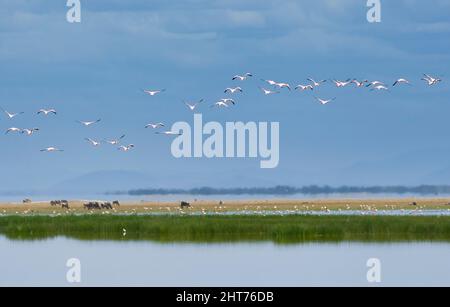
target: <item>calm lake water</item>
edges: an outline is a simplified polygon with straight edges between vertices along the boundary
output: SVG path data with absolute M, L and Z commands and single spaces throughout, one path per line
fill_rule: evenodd
M 385 244 L 359 243 L 278 245 L 271 243 L 195 244 L 164 244 L 149 242 L 105 241 L 81 241 L 63 238 L 59 238 L 40 241 L 13 241 L 0 236 L 0 286 L 74 286 L 66 281 L 67 268 L 66 263 L 69 258 L 78 258 L 81 262 L 81 282 L 80 286 L 291 286 L 450 286 L 450 243 L 405 243 Z M 381 283 L 377 284 L 368 283 L 366 275 L 369 268 L 366 266 L 368 258 L 378 258 L 381 262 Z

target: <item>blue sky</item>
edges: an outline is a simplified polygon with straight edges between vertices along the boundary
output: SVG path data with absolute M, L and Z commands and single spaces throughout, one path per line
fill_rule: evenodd
M 42 128 L 39 133 L 29 138 L 19 135 L 0 135 L 3 176 L 0 180 L 0 190 L 42 189 L 92 172 L 119 171 L 138 172 L 149 179 L 141 181 L 143 186 L 169 187 L 216 186 L 267 186 L 277 184 L 391 184 L 450 183 L 450 152 L 448 118 L 450 111 L 450 87 L 448 82 L 450 63 L 450 2 L 443 0 L 421 1 L 412 0 L 382 1 L 382 23 L 372 25 L 366 21 L 366 1 L 215 0 L 169 1 L 82 1 L 82 23 L 74 24 L 67 23 L 65 1 L 0 0 L 0 106 L 8 110 L 27 112 L 13 121 L 0 117 L 0 130 L 14 126 Z M 152 121 L 175 122 L 192 120 L 193 116 L 180 101 L 204 99 L 210 104 L 223 97 L 224 87 L 242 85 L 245 93 L 236 98 L 238 105 L 230 110 L 213 110 L 205 106 L 201 110 L 205 121 L 280 121 L 280 166 L 272 170 L 259 170 L 259 160 L 245 159 L 174 159 L 170 152 L 170 139 L 156 135 L 142 127 Z M 338 99 L 326 107 L 318 105 L 310 93 L 283 93 L 275 97 L 264 97 L 258 90 L 259 78 L 272 79 L 297 84 L 306 82 L 306 77 L 376 79 L 390 83 L 401 76 L 410 79 L 414 86 L 398 88 L 384 94 L 351 88 L 339 90 L 327 84 L 315 94 Z M 125 142 L 137 144 L 136 150 L 124 154 L 106 145 L 96 151 L 82 139 L 89 137 L 99 139 L 116 137 L 127 134 Z M 429 89 L 420 80 L 422 72 L 444 77 L 440 85 Z M 42 107 L 55 107 L 60 112 L 56 117 L 42 118 L 33 114 Z M 254 73 L 256 77 L 241 84 L 231 80 L 232 75 L 247 71 Z M 167 88 L 164 94 L 151 98 L 142 94 L 140 88 Z M 101 125 L 87 129 L 76 124 L 74 120 L 88 120 L 102 118 Z M 52 155 L 40 154 L 39 149 L 53 145 L 64 148 L 64 153 Z

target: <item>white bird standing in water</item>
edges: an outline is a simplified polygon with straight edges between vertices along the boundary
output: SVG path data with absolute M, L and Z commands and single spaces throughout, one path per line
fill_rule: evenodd
M 250 73 L 246 73 L 243 75 L 236 75 L 231 79 L 233 80 L 237 80 L 244 81 L 248 78 L 253 76 L 254 75 Z
M 151 96 L 154 96 L 165 91 L 166 91 L 166 89 L 156 90 L 147 90 L 143 89 L 143 92 Z
M 76 121 L 86 127 L 88 127 L 97 123 L 101 121 L 101 119 L 99 119 L 95 121 Z
M 24 114 L 24 112 L 15 113 L 11 113 L 2 108 L 0 108 L 6 115 L 9 119 L 12 119 L 19 115 Z
M 316 97 L 315 97 L 318 102 L 323 105 L 325 105 L 335 100 L 336 98 L 329 99 L 327 100 Z
M 155 129 L 166 126 L 163 124 L 165 123 L 160 122 L 158 123 L 150 123 L 145 126 L 145 128 L 150 128 Z

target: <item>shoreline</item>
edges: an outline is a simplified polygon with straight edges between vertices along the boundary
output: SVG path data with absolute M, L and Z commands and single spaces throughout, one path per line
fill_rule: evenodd
M 311 212 L 355 211 L 376 213 L 378 211 L 399 211 L 404 210 L 419 211 L 435 210 L 450 211 L 450 198 L 400 198 L 378 199 L 346 199 L 303 199 L 299 200 L 281 199 L 253 200 L 199 200 L 189 202 L 192 207 L 180 209 L 180 202 L 170 201 L 120 201 L 120 206 L 115 206 L 111 209 L 88 210 L 83 207 L 84 203 L 91 201 L 103 202 L 99 200 L 69 200 L 69 209 L 65 209 L 58 206 L 51 206 L 49 201 L 39 201 L 28 203 L 0 202 L 0 215 L 41 214 L 124 214 L 175 213 L 203 213 L 207 214 L 224 213 L 254 212 L 255 214 L 263 212 L 296 212 L 300 213 Z

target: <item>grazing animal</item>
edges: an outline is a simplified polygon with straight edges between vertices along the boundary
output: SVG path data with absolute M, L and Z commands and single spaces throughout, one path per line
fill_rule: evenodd
M 113 208 L 110 202 L 105 202 L 107 203 L 102 203 L 101 206 L 102 209 L 111 209 Z
M 61 201 L 59 200 L 53 200 L 50 202 L 51 206 L 54 206 L 61 205 Z
M 101 208 L 100 204 L 97 202 L 90 202 L 86 204 L 84 204 L 84 208 L 88 210 L 92 210 L 96 209 L 100 210 Z
M 115 206 L 120 206 L 120 205 L 119 201 L 115 200 L 116 201 L 113 201 L 112 205 Z
M 190 203 L 183 201 L 182 201 L 180 206 L 182 209 L 185 208 L 190 208 L 191 207 Z
M 69 206 L 69 202 L 66 200 L 61 200 L 60 203 L 62 208 L 70 209 L 68 208 L 70 208 Z
M 30 199 L 24 199 L 23 202 L 23 204 L 31 203 L 33 201 Z

